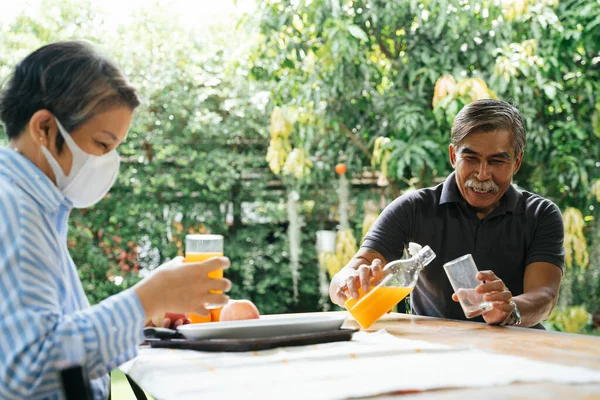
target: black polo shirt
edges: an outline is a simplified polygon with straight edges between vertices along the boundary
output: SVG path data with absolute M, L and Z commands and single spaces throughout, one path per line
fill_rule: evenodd
M 452 300 L 453 289 L 443 268 L 444 263 L 469 253 L 472 255 L 479 270 L 491 270 L 503 280 L 514 296 L 522 294 L 525 268 L 533 262 L 547 262 L 564 269 L 564 232 L 562 216 L 558 207 L 549 200 L 525 191 L 519 191 L 512 184 L 502 198 L 497 208 L 484 219 L 480 220 L 464 199 L 458 189 L 454 172 L 443 183 L 435 187 L 422 189 L 406 193 L 395 200 L 383 211 L 366 236 L 362 246 L 378 251 L 388 262 L 402 258 L 404 249 L 410 241 L 430 246 L 437 256 L 422 272 L 411 295 L 411 305 L 414 312 L 419 315 L 466 320 L 460 305 Z M 476 317 L 472 321 L 484 322 L 482 317 Z

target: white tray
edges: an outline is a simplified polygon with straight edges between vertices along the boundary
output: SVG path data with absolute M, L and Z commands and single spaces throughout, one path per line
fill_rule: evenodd
M 177 328 L 179 332 L 189 339 L 228 339 L 261 338 L 307 333 L 314 333 L 339 329 L 346 319 L 346 315 L 343 314 L 335 315 L 328 314 L 299 316 L 295 317 L 290 314 L 263 315 L 259 319 L 182 325 Z

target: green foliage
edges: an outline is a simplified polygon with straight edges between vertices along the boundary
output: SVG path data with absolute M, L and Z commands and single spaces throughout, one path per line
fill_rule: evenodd
M 600 178 L 600 149 L 598 145 L 600 112 L 600 4 L 583 0 L 502 2 L 445 0 L 441 1 L 357 1 L 349 2 L 322 0 L 307 2 L 262 0 L 257 18 L 263 36 L 250 60 L 252 75 L 271 87 L 274 105 L 308 109 L 318 107 L 322 129 L 317 136 L 300 137 L 306 148 L 318 147 L 332 131 L 337 137 L 330 145 L 331 152 L 314 156 L 329 166 L 346 157 L 352 165 L 351 171 L 360 171 L 372 165 L 368 149 L 380 135 L 389 138 L 388 176 L 393 188 L 417 182 L 417 186 L 426 186 L 446 176 L 451 170 L 446 154 L 453 118 L 464 105 L 479 98 L 496 97 L 507 100 L 519 108 L 525 118 L 528 142 L 523 164 L 515 180 L 519 186 L 551 199 L 563 209 L 574 206 L 583 212 L 588 242 L 598 219 L 597 197 L 591 195 L 592 184 Z M 596 258 L 586 270 L 581 266 L 568 272 L 563 283 L 562 301 L 567 305 L 585 304 L 591 311 L 600 310 L 598 302 L 600 263 Z M 443 76 L 448 87 L 436 86 Z
M 137 111 L 126 142 L 120 148 L 122 163 L 118 180 L 108 196 L 94 208 L 72 211 L 69 247 L 90 301 L 95 303 L 136 283 L 140 277 L 174 256 L 182 255 L 184 235 L 189 232 L 207 232 L 224 234 L 226 252 L 233 262 L 226 274 L 234 283 L 232 298 L 251 298 L 263 313 L 315 310 L 319 299 L 313 234 L 323 223 L 322 214 L 337 201 L 335 197 L 303 208 L 305 224 L 312 224 L 304 235 L 299 302 L 292 302 L 292 287 L 282 187 L 269 188 L 273 177 L 267 167 L 265 157 L 268 140 L 268 116 L 264 110 L 270 97 L 261 84 L 249 80 L 243 33 L 222 29 L 205 37 L 197 36 L 160 12 L 144 10 L 134 15 L 127 25 L 113 32 L 105 27 L 90 3 L 47 1 L 41 9 L 39 19 L 22 15 L 8 26 L 3 26 L 0 46 L 7 56 L 0 61 L 3 77 L 29 52 L 48 42 L 70 38 L 86 39 L 96 43 L 117 61 L 138 89 L 143 103 Z M 315 191 L 331 187 L 332 171 L 324 182 L 313 187 Z
M 228 255 L 236 267 L 225 274 L 236 284 L 231 291 L 232 298 L 244 298 L 252 300 L 263 313 L 307 312 L 314 311 L 319 298 L 318 289 L 316 282 L 318 271 L 318 264 L 314 247 L 309 245 L 313 239 L 306 234 L 303 238 L 304 244 L 302 258 L 304 267 L 300 271 L 298 303 L 293 301 L 292 276 L 289 266 L 289 244 L 287 239 L 286 228 L 283 224 L 274 226 L 258 225 L 241 231 L 230 240 Z
M 126 25 L 113 27 L 89 1 L 44 0 L 37 16 L 22 15 L 0 29 L 0 80 L 5 78 L 16 62 L 41 45 L 58 39 L 79 38 L 91 40 L 116 59 L 141 93 L 143 104 L 137 111 L 126 143 L 119 148 L 123 160 L 119 178 L 109 196 L 92 209 L 73 211 L 68 244 L 92 303 L 136 283 L 142 275 L 183 251 L 183 238 L 188 231 L 225 234 L 225 252 L 233 261 L 227 274 L 234 282 L 232 297 L 252 299 L 263 313 L 317 310 L 319 302 L 315 231 L 337 227 L 337 178 L 332 167 L 344 161 L 352 179 L 371 171 L 371 147 L 378 136 L 388 137 L 390 188 L 376 192 L 357 183 L 351 196 L 351 226 L 360 238 L 363 204 L 366 199 L 378 200 L 382 192 L 390 199 L 408 186 L 427 186 L 448 175 L 447 148 L 452 117 L 468 102 L 480 96 L 496 96 L 514 103 L 524 114 L 529 139 L 523 166 L 515 179 L 518 185 L 552 199 L 563 209 L 570 205 L 580 209 L 591 227 L 598 219 L 597 199 L 589 194 L 591 185 L 600 177 L 600 96 L 600 5 L 582 0 L 523 2 L 528 5 L 522 11 L 489 1 L 357 1 L 317 0 L 310 2 L 264 0 L 234 31 L 229 24 L 199 34 L 186 28 L 160 10 L 146 8 L 131 15 Z M 269 115 L 276 105 L 293 111 L 298 115 L 291 134 L 293 146 L 307 151 L 313 164 L 311 175 L 299 183 L 272 175 L 265 160 L 269 139 Z M 300 192 L 302 239 L 300 298 L 294 303 L 290 268 L 285 207 L 286 191 L 293 187 Z M 584 304 L 591 311 L 598 309 L 600 260 L 593 257 L 584 279 L 568 273 L 565 278 L 572 294 L 567 305 Z M 456 80 L 457 92 L 433 105 L 436 81 L 445 74 Z M 484 90 L 474 84 L 478 78 L 488 86 Z
M 591 316 L 584 306 L 575 306 L 574 307 L 564 308 L 558 308 L 554 310 L 549 320 L 545 324 L 549 329 L 570 333 L 580 334 L 583 333 L 588 333 L 591 329 Z
M 325 135 L 330 129 L 338 133 L 328 164 L 334 163 L 340 151 L 348 153 L 356 166 L 369 165 L 369 160 L 355 151 L 353 142 L 340 133 L 339 126 L 344 125 L 367 145 L 377 136 L 388 136 L 396 148 L 389 161 L 396 184 L 420 176 L 420 186 L 429 185 L 434 177 L 445 177 L 451 169 L 445 158 L 451 120 L 464 104 L 482 96 L 475 88 L 459 84 L 457 96 L 445 98 L 435 110 L 432 104 L 435 83 L 444 73 L 457 79 L 479 78 L 490 87 L 489 96 L 497 96 L 513 103 L 523 112 L 526 121 L 529 141 L 522 171 L 515 179 L 519 185 L 551 198 L 563 208 L 568 205 L 588 210 L 590 203 L 587 197 L 592 179 L 600 176 L 596 163 L 600 158 L 596 135 L 600 84 L 600 25 L 600 5 L 580 0 L 525 2 L 523 10 L 511 2 L 413 1 L 391 2 L 356 1 L 352 2 L 326 1 L 301 2 L 260 1 L 259 22 L 264 39 L 257 45 L 251 69 L 253 75 L 271 84 L 275 104 L 305 107 L 320 103 Z
M 559 306 L 563 308 L 570 306 L 579 305 L 583 306 L 592 313 L 596 312 L 600 313 L 600 225 L 596 224 L 590 235 L 590 260 L 589 265 L 585 268 L 577 266 L 566 270 L 563 277 L 563 281 L 560 295 Z
M 91 303 L 96 303 L 133 285 L 140 279 L 138 275 L 139 265 L 136 248 L 137 244 L 132 241 L 123 241 L 122 237 L 116 235 L 104 236 L 102 230 L 96 229 L 88 220 L 80 215 L 72 217 L 68 243 L 69 249 L 78 267 L 79 276 L 83 283 L 83 287 L 86 292 Z

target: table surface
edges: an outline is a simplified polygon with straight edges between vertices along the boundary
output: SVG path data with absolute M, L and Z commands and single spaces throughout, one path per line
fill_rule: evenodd
M 589 368 L 600 372 L 600 337 L 569 334 L 525 328 L 489 326 L 483 323 L 442 319 L 394 313 L 390 313 L 384 316 L 367 330 L 376 331 L 382 329 L 399 338 L 418 340 L 453 346 L 468 347 L 495 353 L 523 357 L 531 360 Z M 515 384 L 491 387 L 437 390 L 405 394 L 401 396 L 377 396 L 377 399 L 441 399 L 439 400 L 474 398 L 497 399 L 600 399 L 600 384 L 572 385 L 542 382 L 537 384 Z M 348 313 L 340 311 L 331 313 L 344 313 L 349 317 L 342 327 L 349 328 L 360 328 Z M 288 317 L 312 315 L 313 313 L 287 314 Z
M 467 346 L 496 353 L 519 356 L 533 360 L 588 368 L 600 370 L 600 337 L 551 332 L 534 329 L 513 327 L 496 327 L 481 323 L 434 318 L 394 313 L 390 313 L 371 326 L 368 331 L 385 329 L 393 335 L 401 338 L 420 340 L 454 346 Z M 538 384 L 515 384 L 488 388 L 433 391 L 401 396 L 402 399 L 458 399 L 471 398 L 504 399 L 600 399 L 600 384 L 578 385 L 565 385 L 548 383 Z M 343 327 L 359 327 L 350 317 Z M 377 397 L 390 399 L 397 396 Z

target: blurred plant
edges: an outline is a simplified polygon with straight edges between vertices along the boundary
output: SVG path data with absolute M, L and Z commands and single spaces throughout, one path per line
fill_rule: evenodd
M 565 332 L 578 334 L 585 333 L 591 328 L 592 316 L 586 309 L 584 306 L 576 306 L 572 307 L 555 309 L 546 323 L 554 330 Z
M 477 100 L 489 98 L 497 98 L 497 95 L 491 90 L 483 79 L 479 78 L 466 78 L 461 80 L 457 83 L 453 76 L 449 74 L 444 74 L 436 81 L 432 103 L 434 113 L 439 123 L 445 120 L 451 126 L 457 113 L 465 105 Z
M 328 272 L 330 279 L 338 272 L 343 268 L 344 264 L 341 263 L 335 252 L 322 251 L 318 253 L 319 264 Z
M 502 0 L 503 13 L 506 20 L 510 22 L 514 21 L 521 22 L 526 22 L 534 18 L 538 20 L 542 25 L 546 25 L 557 22 L 557 18 L 553 10 L 553 8 L 558 6 L 559 0 Z
M 501 49 L 496 50 L 497 57 L 494 69 L 494 73 L 508 82 L 513 77 L 517 77 L 520 73 L 525 76 L 529 76 L 540 68 L 544 66 L 544 59 L 537 54 L 538 47 L 536 39 L 529 39 L 519 43 L 511 43 Z
M 386 137 L 380 137 L 375 138 L 374 144 L 374 148 L 372 153 L 371 162 L 371 167 L 379 169 L 379 174 L 377 184 L 378 186 L 383 187 L 387 186 L 389 183 L 388 178 L 389 170 L 390 148 L 389 150 L 390 139 Z
M 390 152 L 389 159 L 393 161 L 389 169 L 391 171 L 404 182 L 410 181 L 405 178 L 406 170 L 410 171 L 409 176 L 421 177 L 427 168 L 435 169 L 435 166 L 439 164 L 440 160 L 444 158 L 438 143 L 433 140 L 421 138 L 414 136 L 407 140 L 401 139 L 396 139 L 391 141 L 388 146 Z M 424 125 L 424 130 L 433 125 L 432 122 Z M 425 186 L 425 182 L 421 182 L 421 186 Z
M 287 158 L 283 167 L 283 175 L 290 175 L 297 179 L 301 179 L 303 177 L 308 176 L 313 165 L 305 150 L 301 149 L 295 148 L 288 154 Z
M 522 18 L 526 14 L 528 7 L 529 0 L 503 0 L 502 3 L 503 8 L 503 12 L 507 20 L 511 21 Z
M 455 79 L 452 75 L 448 74 L 443 74 L 436 82 L 434 88 L 434 94 L 432 102 L 432 106 L 435 108 L 439 102 L 447 98 L 453 98 L 457 90 L 457 84 Z
M 598 179 L 591 185 L 590 195 L 594 196 L 597 202 L 600 203 L 600 179 Z
M 350 183 L 346 177 L 346 173 L 347 169 L 345 164 L 338 164 L 336 167 L 336 172 L 339 177 L 339 184 L 337 193 L 339 201 L 338 212 L 339 210 L 339 230 L 342 231 L 349 229 L 349 205 L 350 189 L 349 187 Z
M 269 166 L 275 175 L 279 175 L 286 162 L 291 151 L 291 146 L 289 137 L 292 130 L 294 121 L 291 118 L 290 113 L 284 113 L 282 109 L 278 107 L 276 107 L 271 114 L 270 137 L 270 142 L 267 153 L 266 159 L 269 164 Z M 288 174 L 291 172 L 288 167 Z M 301 169 L 300 178 L 302 175 L 302 171 Z
M 362 234 L 361 238 L 364 239 L 364 238 L 373 224 L 377 219 L 379 215 L 379 208 L 375 201 L 371 200 L 366 200 L 364 207 L 364 215 L 362 225 Z
M 446 156 L 452 119 L 467 101 L 494 93 L 518 107 L 524 116 L 528 143 L 525 157 L 515 183 L 552 200 L 562 209 L 577 208 L 583 217 L 583 236 L 590 245 L 590 263 L 582 269 L 581 235 L 568 238 L 573 266 L 567 269 L 561 291 L 570 304 L 585 304 L 589 311 L 597 308 L 599 259 L 594 254 L 599 242 L 591 238 L 598 222 L 600 109 L 600 9 L 595 2 L 584 0 L 541 1 L 521 0 L 508 1 L 378 2 L 358 0 L 352 2 L 265 0 L 233 30 L 231 22 L 198 36 L 158 7 L 139 8 L 126 23 L 115 28 L 87 1 L 43 0 L 37 16 L 22 15 L 0 26 L 0 79 L 4 79 L 17 61 L 42 44 L 65 38 L 84 38 L 99 44 L 120 63 L 144 99 L 135 117 L 126 143 L 118 148 L 123 157 L 120 175 L 110 195 L 96 207 L 72 213 L 69 241 L 77 244 L 70 248 L 92 303 L 133 284 L 138 279 L 134 266 L 137 261 L 142 275 L 182 251 L 182 236 L 191 229 L 224 234 L 232 266 L 227 272 L 234 282 L 232 296 L 252 299 L 263 312 L 312 311 L 320 308 L 318 259 L 312 245 L 316 230 L 333 229 L 338 221 L 338 177 L 330 166 L 343 162 L 354 178 L 375 170 L 393 198 L 409 188 L 432 185 L 452 171 Z M 379 198 L 382 188 L 373 193 L 363 184 L 350 189 L 348 225 L 357 239 L 368 224 L 361 208 L 366 198 Z M 301 199 L 296 203 L 298 235 L 292 240 L 302 250 L 296 275 L 288 267 L 291 255 L 287 199 L 291 190 L 314 203 L 309 207 Z M 297 276 L 298 302 L 294 302 L 294 280 Z M 282 171 L 295 148 L 286 173 Z
M 583 268 L 587 266 L 589 262 L 589 254 L 587 250 L 587 245 L 583 230 L 584 228 L 584 221 L 582 213 L 577 209 L 569 206 L 563 213 L 563 217 L 565 228 L 564 246 L 565 248 L 565 263 L 568 268 L 572 268 L 574 260 L 578 266 Z
M 338 230 L 336 241 L 336 255 L 340 269 L 348 263 L 354 256 L 358 250 L 356 241 L 353 230 L 349 228 Z

